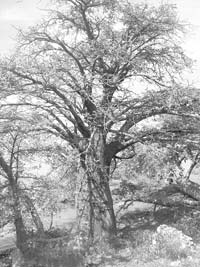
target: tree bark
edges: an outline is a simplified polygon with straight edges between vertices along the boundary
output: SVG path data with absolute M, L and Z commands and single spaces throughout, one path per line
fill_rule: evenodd
M 90 210 L 89 213 L 89 217 L 91 236 L 94 236 L 95 229 L 97 225 L 104 231 L 112 235 L 116 233 L 116 219 L 114 210 L 113 205 L 113 201 L 110 189 L 109 180 L 110 161 L 108 161 L 106 156 L 105 142 L 105 140 L 102 129 L 96 128 L 93 132 L 90 141 L 85 159 L 85 167 L 87 178 L 88 183 L 89 203 Z

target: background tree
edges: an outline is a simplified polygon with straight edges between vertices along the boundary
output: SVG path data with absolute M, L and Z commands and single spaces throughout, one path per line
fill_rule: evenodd
M 34 225 L 38 234 L 43 236 L 44 232 L 43 224 L 37 211 L 37 209 L 29 193 L 26 189 L 31 184 L 30 180 L 35 178 L 34 173 L 30 171 L 30 156 L 40 151 L 40 149 L 30 145 L 29 142 L 33 141 L 33 137 L 31 133 L 28 133 L 27 126 L 27 122 L 24 116 L 24 109 L 19 108 L 16 104 L 9 104 L 9 94 L 3 94 L 2 92 L 0 107 L 1 112 L 0 125 L 0 134 L 1 138 L 0 145 L 0 178 L 1 190 L 0 195 L 2 211 L 1 215 L 3 224 L 2 226 L 9 223 L 14 223 L 16 231 L 16 242 L 17 246 L 24 255 L 27 249 L 27 240 L 28 236 L 26 215 L 31 216 L 32 226 Z M 29 154 L 29 159 L 26 155 Z M 12 101 L 16 100 L 14 97 Z M 4 88 L 5 90 L 5 83 Z

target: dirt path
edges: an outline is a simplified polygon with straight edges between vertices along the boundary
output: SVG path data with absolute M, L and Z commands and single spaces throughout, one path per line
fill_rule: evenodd
M 53 226 L 56 228 L 60 227 L 61 228 L 66 228 L 72 225 L 72 224 L 76 219 L 76 213 L 75 209 L 71 208 L 68 208 L 58 213 L 55 217 L 53 221 Z M 1 236 L 3 237 L 0 237 L 0 252 L 2 252 L 8 249 L 11 249 L 16 247 L 15 242 L 15 235 L 16 234 L 12 233 L 7 234 L 6 232 L 4 236 L 2 231 Z M 47 230 L 50 224 L 50 218 L 48 217 L 44 218 L 43 217 L 44 225 Z

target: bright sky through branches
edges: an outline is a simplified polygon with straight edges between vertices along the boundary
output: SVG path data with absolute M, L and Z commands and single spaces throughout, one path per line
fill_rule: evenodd
M 15 27 L 20 27 L 24 29 L 34 24 L 41 18 L 46 15 L 44 9 L 48 9 L 50 6 L 50 0 L 0 0 L 0 35 L 1 39 L 0 44 L 0 54 L 7 54 L 14 48 L 15 42 L 16 31 Z M 199 77 L 200 67 L 200 6 L 200 0 L 169 0 L 166 2 L 176 4 L 178 9 L 178 15 L 180 19 L 193 25 L 190 33 L 185 41 L 185 44 L 183 44 L 186 50 L 188 55 L 197 61 L 195 73 L 195 77 Z M 158 4 L 160 0 L 146 0 L 144 1 L 150 4 Z M 135 2 L 145 2 L 142 0 L 132 0 Z M 167 1 L 161 1 L 164 3 Z
M 44 9 L 49 7 L 48 3 L 51 2 L 48 0 L 0 0 L 0 40 L 1 38 L 0 45 L 0 54 L 8 53 L 14 47 L 15 43 L 15 39 L 17 31 L 14 27 L 24 29 L 34 24 L 45 15 Z

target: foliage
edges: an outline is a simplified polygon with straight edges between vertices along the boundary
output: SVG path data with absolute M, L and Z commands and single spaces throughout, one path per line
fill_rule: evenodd
M 142 183 L 140 182 L 154 184 L 164 181 L 169 175 L 171 171 L 176 170 L 176 166 L 170 154 L 172 152 L 167 148 L 157 143 L 147 143 L 143 144 L 139 144 L 135 147 L 134 151 L 135 153 L 132 159 L 118 161 L 117 168 L 113 176 L 113 179 L 120 179 L 121 176 L 125 180 L 135 183 Z

